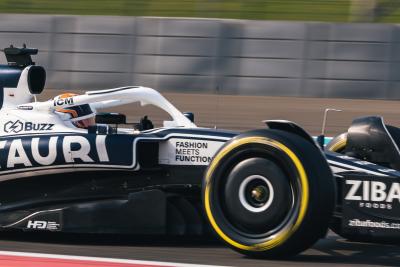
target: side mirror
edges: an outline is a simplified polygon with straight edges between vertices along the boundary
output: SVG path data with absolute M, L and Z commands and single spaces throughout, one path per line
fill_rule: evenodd
M 185 112 L 182 114 L 190 120 L 190 121 L 194 123 L 194 114 L 191 112 Z
M 124 114 L 118 113 L 97 113 L 95 119 L 96 123 L 107 124 L 126 124 L 126 117 Z

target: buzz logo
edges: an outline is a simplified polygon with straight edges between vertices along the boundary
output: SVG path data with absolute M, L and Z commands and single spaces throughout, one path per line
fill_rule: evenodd
M 26 122 L 22 122 L 19 120 L 15 121 L 8 121 L 8 122 L 4 124 L 4 132 L 9 133 L 18 133 L 22 131 L 49 131 L 53 130 L 54 124 L 46 123 L 38 123 Z
M 69 97 L 65 98 L 59 98 L 54 100 L 54 106 L 70 105 L 74 104 L 74 99 L 72 97 Z
M 8 122 L 4 124 L 4 132 L 9 133 L 17 133 L 23 130 L 23 128 L 24 124 L 19 120 L 15 121 L 8 121 Z
M 33 229 L 44 230 L 55 231 L 60 230 L 60 224 L 50 221 L 44 221 L 34 220 L 36 221 L 29 220 L 26 226 L 27 229 Z

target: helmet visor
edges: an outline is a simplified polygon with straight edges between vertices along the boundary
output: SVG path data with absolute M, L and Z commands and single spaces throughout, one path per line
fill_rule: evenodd
M 81 119 L 83 120 L 74 121 L 74 123 L 77 127 L 87 129 L 89 126 L 94 125 L 95 125 L 95 117 L 89 117 L 91 118 Z

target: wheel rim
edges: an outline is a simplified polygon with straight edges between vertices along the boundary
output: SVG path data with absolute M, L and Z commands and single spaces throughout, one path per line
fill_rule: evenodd
M 272 185 L 270 181 L 266 177 L 259 175 L 251 175 L 244 180 L 241 184 L 239 190 L 239 199 L 242 205 L 248 210 L 252 212 L 258 213 L 264 211 L 268 209 L 272 203 L 274 196 L 274 190 Z
M 293 207 L 293 191 L 286 175 L 277 164 L 268 159 L 268 155 L 253 157 L 242 160 L 232 168 L 232 169 L 226 176 L 216 187 L 218 193 L 214 196 L 221 204 L 219 209 L 233 230 L 243 236 L 248 236 L 252 238 L 263 238 L 274 233 L 278 232 L 282 225 L 281 223 L 287 219 L 287 215 L 290 214 Z

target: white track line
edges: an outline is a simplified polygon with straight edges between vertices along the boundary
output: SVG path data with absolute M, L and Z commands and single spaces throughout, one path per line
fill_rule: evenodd
M 227 267 L 229 266 L 211 265 L 192 264 L 182 263 L 168 262 L 152 261 L 132 260 L 126 259 L 110 258 L 96 257 L 76 256 L 55 254 L 35 253 L 24 252 L 4 251 L 0 251 L 0 256 L 6 256 L 27 257 L 31 257 L 52 259 L 75 260 L 88 261 L 108 263 L 134 264 L 149 265 L 154 265 L 170 267 Z

